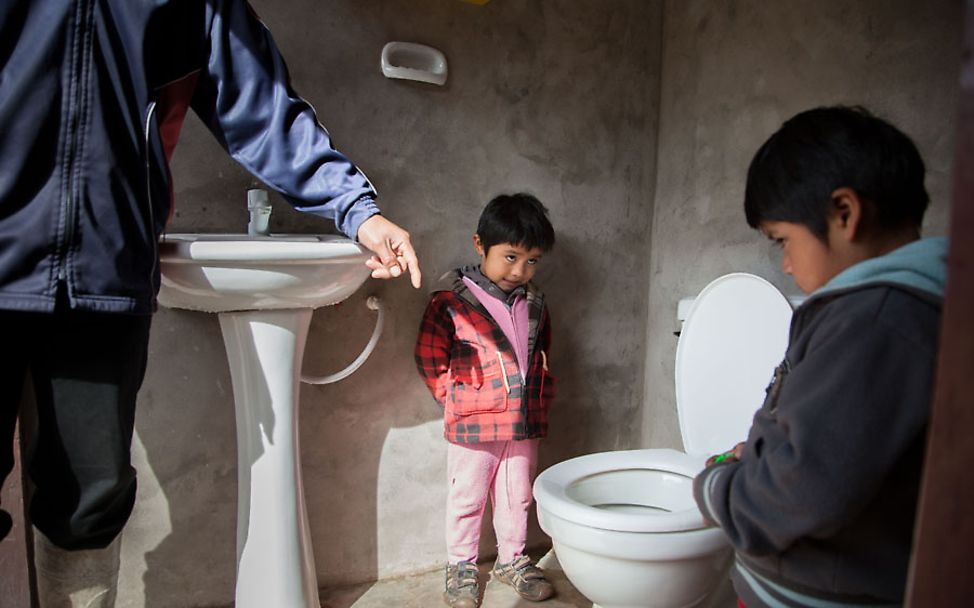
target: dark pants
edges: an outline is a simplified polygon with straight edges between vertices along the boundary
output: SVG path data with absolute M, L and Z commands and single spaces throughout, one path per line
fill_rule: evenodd
M 7 477 L 13 466 L 13 433 L 26 374 L 30 371 L 36 396 L 36 431 L 23 464 L 35 487 L 30 510 L 31 522 L 57 546 L 67 549 L 89 549 L 105 547 L 121 532 L 133 508 L 136 492 L 136 474 L 130 463 L 130 447 L 133 433 L 136 396 L 145 374 L 151 317 L 70 311 L 61 297 L 54 314 L 0 311 L 0 482 Z

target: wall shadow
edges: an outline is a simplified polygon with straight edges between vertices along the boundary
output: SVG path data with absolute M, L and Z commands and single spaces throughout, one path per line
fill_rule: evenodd
M 123 580 L 119 607 L 140 606 L 147 608 L 173 608 L 177 605 L 196 606 L 221 606 L 232 602 L 235 578 L 236 540 L 237 454 L 233 395 L 226 355 L 217 315 L 160 309 L 156 315 L 150 341 L 149 372 L 141 392 L 135 427 L 145 460 L 139 464 L 140 495 L 133 518 L 125 532 L 128 552 L 123 553 L 123 573 L 139 577 L 135 580 Z

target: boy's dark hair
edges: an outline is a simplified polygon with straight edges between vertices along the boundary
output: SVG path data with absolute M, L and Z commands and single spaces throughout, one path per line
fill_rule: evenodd
M 518 193 L 509 195 L 500 195 L 492 199 L 485 207 L 479 219 L 477 230 L 483 248 L 486 253 L 493 245 L 504 243 L 519 245 L 528 249 L 539 248 L 545 252 L 550 251 L 554 245 L 555 239 L 554 230 L 547 216 L 547 210 L 536 197 L 525 193 Z
M 907 135 L 862 107 L 835 106 L 817 108 L 800 113 L 789 120 L 760 147 L 749 165 L 745 195 L 745 211 L 748 224 L 756 229 L 762 221 L 784 221 L 803 225 L 824 242 L 827 238 L 827 219 L 832 206 L 831 195 L 838 188 L 846 187 L 855 191 L 864 204 L 864 225 L 869 229 L 897 229 L 910 226 L 919 228 L 929 201 L 924 184 L 925 167 L 916 146 Z

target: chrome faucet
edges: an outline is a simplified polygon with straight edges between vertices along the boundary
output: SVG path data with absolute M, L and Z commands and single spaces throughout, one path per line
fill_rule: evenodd
M 248 235 L 255 236 L 265 236 L 269 234 L 269 221 L 272 208 L 269 199 L 267 191 L 262 189 L 251 189 L 247 191 L 248 209 L 250 216 L 248 227 Z

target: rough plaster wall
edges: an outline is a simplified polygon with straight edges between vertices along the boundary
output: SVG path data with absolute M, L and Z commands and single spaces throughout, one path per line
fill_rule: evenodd
M 539 271 L 538 280 L 550 297 L 555 335 L 551 361 L 559 382 L 559 395 L 541 466 L 586 452 L 630 447 L 639 440 L 648 280 L 646 265 L 653 196 L 662 4 L 616 0 L 609 9 L 599 0 L 505 0 L 478 7 L 458 2 L 412 2 L 405 0 L 295 0 L 284 3 L 254 1 L 289 62 L 295 88 L 314 105 L 338 147 L 361 166 L 377 186 L 385 214 L 410 230 L 424 266 L 424 288 L 413 291 L 405 280 L 369 283 L 341 306 L 315 312 L 304 366 L 313 376 L 335 372 L 356 357 L 372 330 L 374 314 L 363 305 L 367 295 L 378 294 L 389 309 L 385 332 L 370 360 L 354 375 L 335 385 L 302 387 L 300 418 L 305 487 L 319 580 L 322 586 L 366 580 L 436 567 L 444 557 L 445 448 L 438 409 L 415 372 L 411 349 L 431 283 L 446 270 L 475 260 L 470 240 L 482 206 L 496 193 L 523 189 L 536 193 L 549 208 L 559 241 Z M 236 455 L 231 384 L 216 316 L 161 309 L 153 326 L 150 367 L 140 399 L 134 451 L 140 475 L 140 500 L 126 533 L 120 606 L 202 606 L 228 604 L 232 599 L 235 558 Z M 242 232 L 246 223 L 245 190 L 258 183 L 228 159 L 193 116 L 186 125 L 173 162 L 176 204 L 171 232 Z M 380 49 L 389 40 L 419 41 L 442 49 L 449 59 L 450 79 L 445 87 L 385 79 L 379 72 Z M 328 223 L 292 210 L 281 197 L 273 194 L 272 232 L 330 232 Z M 491 534 L 484 541 L 484 556 L 490 555 Z M 531 541 L 544 542 L 535 529 Z
M 673 384 L 677 301 L 696 294 L 711 280 L 730 271 L 748 271 L 766 277 L 787 294 L 798 294 L 791 280 L 779 271 L 780 261 L 767 241 L 745 225 L 742 206 L 744 177 L 753 152 L 788 117 L 812 106 L 836 104 L 862 104 L 895 123 L 915 140 L 928 166 L 927 186 L 933 200 L 925 222 L 925 235 L 945 234 L 949 202 L 955 106 L 961 49 L 962 3 L 951 0 L 924 1 L 846 0 L 771 3 L 755 0 L 720 2 L 679 0 L 665 3 L 658 174 L 652 239 L 646 383 L 642 444 L 653 447 L 681 447 Z

